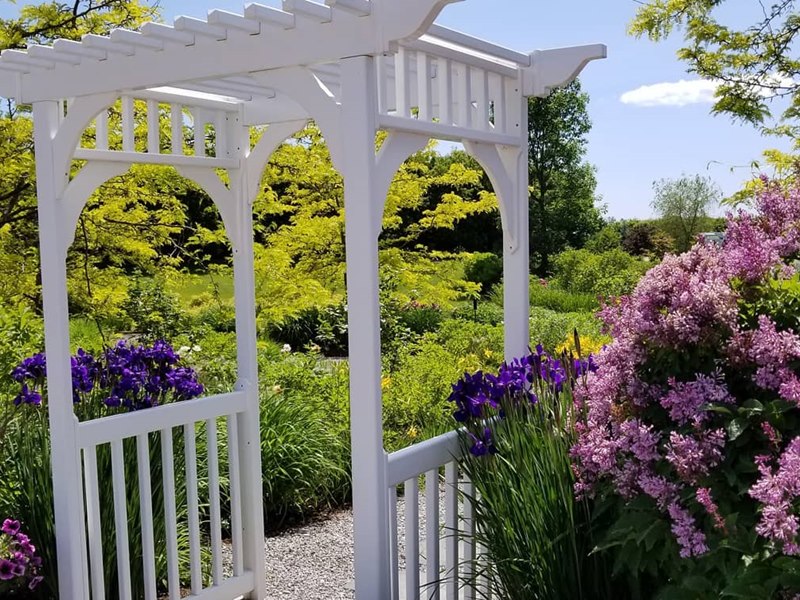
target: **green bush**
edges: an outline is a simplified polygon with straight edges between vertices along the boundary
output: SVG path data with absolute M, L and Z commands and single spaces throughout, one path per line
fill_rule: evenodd
M 532 346 L 540 344 L 549 351 L 554 351 L 567 340 L 577 331 L 581 338 L 599 339 L 603 338 L 602 327 L 600 322 L 593 313 L 580 312 L 570 313 L 561 313 L 546 309 L 535 307 L 531 309 L 530 322 L 530 333 Z
M 399 319 L 403 326 L 415 334 L 420 335 L 427 333 L 436 331 L 443 320 L 443 312 L 440 307 L 433 305 L 426 305 L 412 302 L 402 307 L 398 315 Z
M 503 274 L 503 262 L 501 258 L 492 253 L 477 253 L 467 260 L 464 268 L 466 280 L 480 285 L 482 293 L 487 293 L 492 286 L 500 282 Z
M 482 301 L 477 304 L 477 309 L 471 304 L 465 304 L 458 308 L 453 313 L 453 317 L 460 320 L 471 321 L 482 324 L 495 326 L 503 323 L 504 315 L 502 300 L 499 305 L 491 301 Z
M 503 359 L 503 332 L 502 327 L 460 320 L 448 320 L 443 322 L 437 332 L 426 334 L 416 342 L 405 347 L 400 354 L 396 368 L 383 378 L 384 406 L 384 436 L 387 449 L 396 450 L 445 432 L 450 429 L 450 415 L 453 408 L 446 402 L 451 390 L 451 383 L 466 371 L 484 368 L 495 368 Z
M 124 316 L 121 326 L 124 330 L 138 334 L 144 342 L 151 342 L 157 340 L 172 340 L 189 329 L 187 316 L 182 309 L 178 298 L 167 291 L 164 282 L 140 277 L 135 280 L 128 293 L 128 297 L 122 304 L 122 309 Z
M 266 519 L 273 525 L 280 525 L 285 519 L 301 517 L 322 507 L 339 504 L 349 496 L 350 489 L 349 402 L 347 369 L 344 363 L 320 361 L 313 355 L 293 354 L 262 364 L 261 423 L 261 443 L 264 509 Z
M 600 305 L 598 296 L 591 294 L 567 291 L 541 281 L 532 277 L 529 290 L 530 306 L 544 308 L 558 312 L 586 312 L 599 310 Z M 496 286 L 490 294 L 490 299 L 496 306 L 503 307 L 503 286 Z
M 554 259 L 555 273 L 554 282 L 558 287 L 570 292 L 588 294 L 607 297 L 629 294 L 642 276 L 652 265 L 644 261 L 639 260 L 621 250 L 613 250 L 597 254 L 584 250 L 569 250 L 560 254 Z

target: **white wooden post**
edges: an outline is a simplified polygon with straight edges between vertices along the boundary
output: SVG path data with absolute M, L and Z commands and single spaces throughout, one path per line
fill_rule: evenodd
M 250 153 L 249 128 L 241 124 L 240 117 L 229 116 L 229 142 L 232 146 L 231 154 L 240 157 L 240 169 L 230 171 L 231 187 L 236 205 L 234 230 L 228 233 L 232 241 L 233 254 L 238 373 L 237 389 L 245 391 L 248 397 L 248 409 L 238 416 L 239 452 L 242 476 L 242 504 L 243 554 L 244 568 L 254 573 L 255 589 L 252 596 L 253 600 L 263 600 L 266 596 L 266 583 L 264 558 L 264 532 L 260 443 L 260 407 L 256 334 L 255 288 L 252 209 L 250 192 L 248 188 L 248 163 L 245 159 Z
M 500 148 L 500 153 L 511 180 L 513 197 L 508 199 L 507 205 L 509 209 L 506 217 L 512 221 L 504 230 L 503 276 L 504 288 L 504 343 L 506 360 L 523 356 L 530 345 L 530 317 L 529 284 L 530 278 L 529 255 L 529 182 L 528 159 L 528 98 L 522 98 L 520 104 L 519 122 L 520 148 Z M 515 231 L 515 239 L 511 239 L 508 231 Z
M 377 84 L 373 57 L 358 56 L 342 60 L 342 129 L 349 141 L 342 163 L 342 174 L 345 184 L 345 208 L 349 342 L 351 420 L 356 600 L 373 600 L 390 597 L 390 562 L 386 482 L 386 457 L 383 445 L 381 379 L 380 313 L 378 280 L 378 239 L 375 230 L 377 200 L 375 140 L 377 111 Z
M 67 182 L 68 173 L 60 172 L 55 157 L 59 150 L 54 141 L 60 119 L 61 104 L 55 100 L 33 104 L 34 122 L 42 291 L 45 327 L 45 346 L 47 358 L 48 405 L 51 445 L 51 458 L 60 597 L 65 598 L 88 598 L 88 574 L 86 558 L 85 525 L 80 457 L 77 435 L 78 422 L 73 410 L 66 266 L 67 240 L 71 239 L 72 232 L 64 229 L 60 199 Z

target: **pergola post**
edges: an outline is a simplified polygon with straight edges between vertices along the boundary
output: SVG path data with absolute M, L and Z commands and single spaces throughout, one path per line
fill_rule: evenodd
M 249 169 L 257 167 L 246 160 L 250 153 L 249 129 L 237 119 L 228 123 L 229 136 L 234 141 L 232 153 L 241 158 L 241 168 L 230 171 L 231 189 L 236 207 L 234 230 L 228 233 L 232 241 L 233 255 L 238 374 L 237 389 L 247 393 L 247 410 L 236 417 L 239 436 L 239 458 L 242 469 L 242 509 L 243 567 L 254 574 L 254 590 L 250 596 L 251 600 L 263 600 L 266 596 L 266 583 L 264 557 L 264 525 L 262 495 L 262 480 L 260 438 L 260 404 L 256 331 L 255 284 L 253 239 L 252 194 L 249 188 Z
M 60 597 L 65 598 L 88 598 L 88 574 L 86 560 L 86 543 L 80 451 L 77 436 L 77 418 L 73 411 L 68 298 L 67 291 L 66 251 L 73 232 L 64 230 L 63 208 L 60 200 L 67 183 L 67 173 L 59 172 L 55 158 L 59 149 L 55 139 L 61 119 L 62 106 L 59 101 L 38 102 L 33 105 L 38 207 L 40 255 L 47 364 L 48 406 L 51 444 L 51 461 Z
M 510 209 L 508 217 L 513 223 L 515 235 L 511 236 L 508 228 L 504 228 L 503 257 L 504 307 L 504 333 L 505 357 L 507 361 L 525 355 L 530 345 L 530 305 L 529 206 L 528 133 L 528 99 L 523 97 L 520 118 L 520 148 L 501 149 L 500 153 L 511 180 L 512 192 L 507 205 Z
M 382 410 L 378 238 L 375 228 L 378 195 L 375 146 L 377 103 L 376 74 L 373 57 L 359 56 L 342 60 L 342 75 L 341 130 L 347 134 L 347 146 L 341 166 L 345 189 L 345 208 L 350 380 L 350 399 L 353 490 L 356 600 L 386 599 L 390 597 L 390 573 L 386 471 L 386 457 L 383 445 Z

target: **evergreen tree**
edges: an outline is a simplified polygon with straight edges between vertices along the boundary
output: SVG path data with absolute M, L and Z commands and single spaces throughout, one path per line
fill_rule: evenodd
M 529 133 L 528 137 L 531 216 L 531 251 L 533 268 L 539 275 L 547 275 L 551 270 L 551 256 L 569 247 L 582 247 L 586 240 L 602 227 L 602 215 L 595 194 L 596 183 L 594 167 L 585 161 L 587 138 L 591 125 L 587 110 L 589 96 L 581 90 L 580 83 L 576 81 L 566 87 L 556 90 L 546 98 L 530 98 L 529 103 Z

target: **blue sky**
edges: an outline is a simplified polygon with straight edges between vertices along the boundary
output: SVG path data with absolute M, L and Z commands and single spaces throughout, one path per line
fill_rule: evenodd
M 651 216 L 652 181 L 697 173 L 711 176 L 727 195 L 735 191 L 752 175 L 752 162 L 759 159 L 764 148 L 786 147 L 786 142 L 762 137 L 750 126 L 736 124 L 724 116 L 714 117 L 709 114 L 712 94 L 708 84 L 687 73 L 684 65 L 674 57 L 680 38 L 657 44 L 627 36 L 626 27 L 635 14 L 637 4 L 632 0 L 466 0 L 446 8 L 438 21 L 442 24 L 523 51 L 598 42 L 607 44 L 609 51 L 608 60 L 590 63 L 582 77 L 583 87 L 591 96 L 590 113 L 594 126 L 589 138 L 589 160 L 597 167 L 598 191 L 608 206 L 608 215 L 619 218 Z M 178 14 L 201 17 L 214 7 L 241 13 L 244 0 L 160 0 L 164 18 L 169 21 Z M 727 22 L 748 22 L 750 4 L 737 0 L 727 4 Z M 0 16 L 12 15 L 17 9 L 1 1 Z

